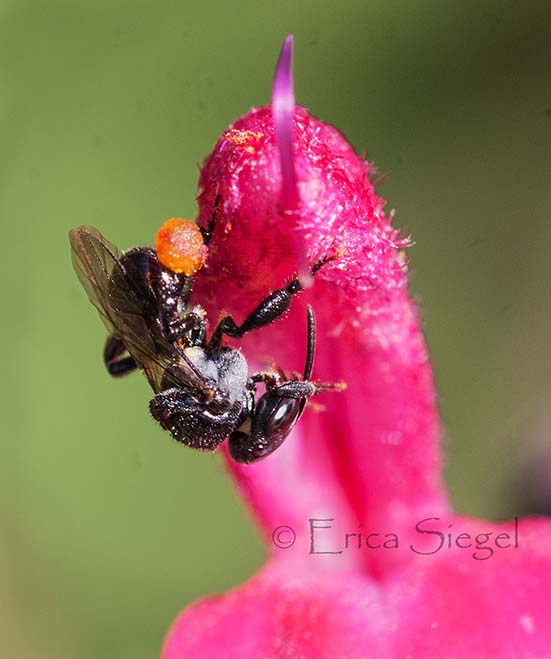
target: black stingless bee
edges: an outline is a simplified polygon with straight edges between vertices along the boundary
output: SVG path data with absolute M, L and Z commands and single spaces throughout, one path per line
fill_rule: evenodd
M 116 378 L 137 369 L 143 370 L 155 394 L 150 403 L 151 414 L 177 441 L 194 448 L 212 451 L 228 437 L 230 454 L 239 463 L 250 463 L 265 457 L 281 445 L 303 412 L 307 399 L 323 390 L 338 389 L 343 386 L 311 381 L 315 344 L 315 320 L 313 310 L 308 306 L 306 361 L 302 378 L 287 379 L 282 372 L 262 372 L 249 376 L 247 363 L 242 353 L 237 349 L 222 345 L 223 335 L 239 338 L 252 330 L 264 327 L 280 317 L 289 308 L 292 298 L 303 289 L 297 276 L 289 284 L 269 294 L 249 315 L 241 325 L 237 325 L 231 316 L 224 316 L 208 339 L 206 311 L 200 306 L 191 303 L 193 276 L 202 265 L 212 230 L 200 228 L 191 221 L 177 219 L 167 221 L 157 236 L 157 249 L 141 247 L 122 252 L 108 242 L 95 228 L 79 227 L 69 233 L 74 269 L 90 300 L 97 310 L 109 333 L 103 355 L 107 371 Z M 263 382 L 266 392 L 256 398 L 256 386 Z M 313 274 L 324 264 L 323 260 L 312 269 Z

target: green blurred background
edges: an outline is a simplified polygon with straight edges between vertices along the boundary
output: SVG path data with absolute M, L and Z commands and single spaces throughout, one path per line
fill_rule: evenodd
M 66 233 L 77 224 L 96 224 L 120 247 L 150 243 L 161 221 L 174 215 L 194 216 L 198 166 L 222 130 L 236 117 L 269 100 L 272 72 L 284 34 L 296 34 L 296 97 L 315 114 L 342 129 L 355 147 L 392 175 L 379 190 L 397 210 L 397 223 L 415 236 L 411 285 L 422 306 L 446 430 L 447 477 L 456 507 L 466 513 L 500 518 L 525 511 L 526 482 L 519 477 L 532 452 L 551 450 L 551 384 L 551 278 L 548 265 L 551 234 L 551 4 L 543 2 L 446 2 L 330 1 L 275 2 L 3 1 L 0 6 L 1 107 L 0 216 L 2 224 L 2 419 L 0 507 L 0 653 L 12 659 L 153 658 L 176 611 L 196 597 L 240 583 L 262 563 L 263 545 L 216 458 L 183 450 L 157 429 L 147 414 L 148 387 L 140 376 L 119 383 L 109 379 L 99 358 L 105 331 L 72 274 Z

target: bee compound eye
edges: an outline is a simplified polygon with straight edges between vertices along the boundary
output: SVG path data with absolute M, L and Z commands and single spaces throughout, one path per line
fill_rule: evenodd
M 299 416 L 301 407 L 299 399 L 289 398 L 279 398 L 265 421 L 265 433 L 267 437 L 274 438 L 284 437 L 291 429 Z
M 254 417 L 249 417 L 238 429 L 231 433 L 229 440 L 229 448 L 231 456 L 239 463 L 249 464 L 264 458 L 274 452 L 283 442 L 299 417 L 302 409 L 301 399 L 296 399 L 276 396 L 275 394 L 268 392 L 258 399 L 254 412 Z

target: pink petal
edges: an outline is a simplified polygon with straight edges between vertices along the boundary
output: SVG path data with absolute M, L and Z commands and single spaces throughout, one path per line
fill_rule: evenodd
M 303 236 L 310 264 L 329 254 L 336 257 L 317 274 L 314 286 L 295 299 L 288 317 L 239 341 L 249 361 L 264 365 L 274 360 L 286 370 L 302 370 L 305 336 L 305 304 L 312 303 L 318 318 L 318 345 L 314 375 L 318 380 L 347 381 L 349 391 L 319 396 L 326 412 L 307 411 L 284 446 L 261 463 L 243 467 L 229 464 L 257 513 L 268 537 L 277 524 L 291 524 L 304 529 L 308 519 L 320 512 L 336 517 L 345 526 L 361 523 L 380 528 L 409 529 L 425 514 L 443 515 L 448 509 L 441 479 L 440 436 L 431 371 L 417 313 L 407 294 L 407 274 L 399 237 L 369 179 L 370 168 L 359 158 L 337 130 L 308 115 L 304 108 L 295 109 L 295 160 L 302 203 L 296 215 L 296 230 Z M 298 269 L 289 227 L 280 221 L 278 202 L 281 185 L 281 173 L 270 108 L 260 108 L 237 121 L 218 142 L 201 173 L 200 222 L 208 222 L 216 198 L 220 199 L 208 266 L 197 283 L 197 299 L 207 304 L 212 320 L 226 310 L 240 322 L 268 292 L 283 285 Z M 360 558 L 373 574 L 381 574 L 394 559 L 389 554 Z
M 370 648 L 371 656 L 383 659 L 390 657 L 384 632 L 386 626 L 381 607 L 380 596 L 372 584 L 355 574 L 342 575 L 306 572 L 303 576 L 289 575 L 286 569 L 274 562 L 243 586 L 224 595 L 201 601 L 183 612 L 175 622 L 166 639 L 161 659 L 198 659 L 215 657 L 219 659 L 282 659 L 334 657 L 360 657 L 359 649 Z
M 538 520 L 521 520 L 519 528 L 519 548 L 499 549 L 489 560 L 476 560 L 464 549 L 444 550 L 432 556 L 418 556 L 388 580 L 379 583 L 358 572 L 324 571 L 311 559 L 309 567 L 286 560 L 274 561 L 247 584 L 225 595 L 199 602 L 183 612 L 174 624 L 166 640 L 162 659 L 175 659 L 212 657 L 248 659 L 313 658 L 331 657 L 358 659 L 363 657 L 403 659 L 467 659 L 540 659 L 551 656 L 551 601 L 551 524 Z M 485 533 L 512 532 L 512 522 L 496 524 L 456 517 L 450 520 L 456 532 Z
M 551 526 L 548 520 L 527 519 L 519 521 L 518 548 L 496 549 L 493 556 L 485 560 L 475 560 L 471 550 L 443 550 L 434 556 L 419 556 L 387 589 L 387 602 L 395 611 L 395 618 L 391 625 L 395 637 L 394 656 L 430 659 L 439 659 L 444 653 L 447 658 L 541 659 L 551 657 Z M 473 536 L 488 533 L 513 533 L 513 522 L 494 523 L 457 517 L 453 521 L 453 533 L 468 532 Z M 488 552 L 480 550 L 478 556 L 487 556 Z

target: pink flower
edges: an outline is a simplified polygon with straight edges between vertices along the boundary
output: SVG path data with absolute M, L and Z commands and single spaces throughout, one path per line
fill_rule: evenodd
M 167 636 L 162 659 L 202 658 L 365 657 L 398 659 L 551 657 L 551 526 L 543 518 L 498 523 L 460 517 L 451 511 L 441 476 L 440 431 L 431 370 L 416 308 L 407 292 L 406 240 L 400 237 L 372 183 L 373 166 L 365 163 L 337 131 L 294 104 L 291 76 L 291 38 L 286 39 L 277 71 L 272 106 L 252 110 L 223 134 L 201 170 L 200 223 L 207 223 L 216 205 L 216 221 L 208 264 L 197 283 L 196 296 L 215 317 L 224 311 L 241 320 L 266 294 L 299 270 L 308 285 L 308 265 L 329 254 L 337 257 L 318 272 L 312 286 L 297 296 L 287 317 L 239 342 L 253 367 L 274 361 L 287 370 L 301 370 L 305 340 L 305 306 L 312 303 L 318 319 L 318 341 L 314 373 L 317 379 L 348 382 L 347 392 L 322 394 L 317 400 L 325 410 L 308 409 L 285 444 L 267 459 L 251 465 L 226 463 L 264 531 L 271 554 L 266 566 L 246 584 L 228 593 L 196 603 L 181 614 Z

